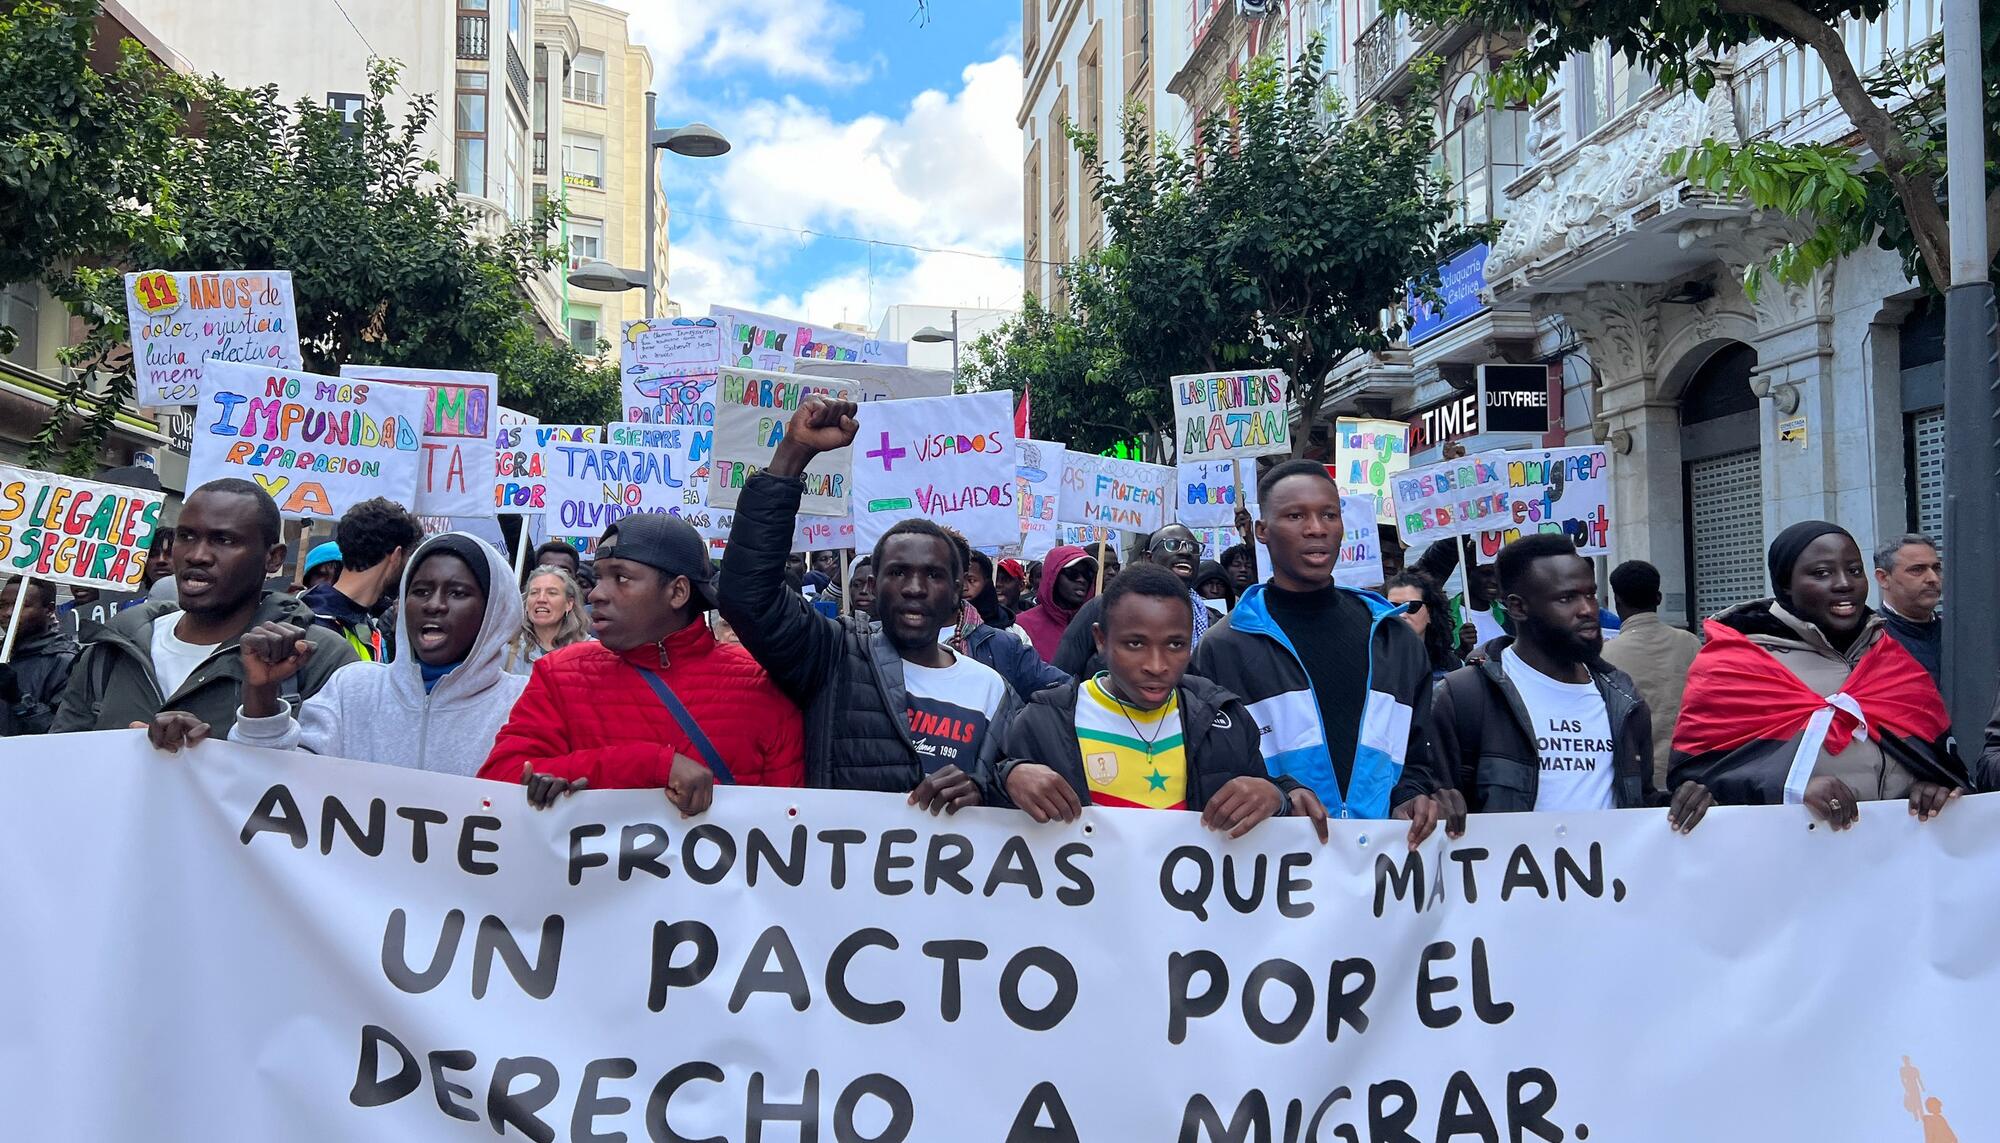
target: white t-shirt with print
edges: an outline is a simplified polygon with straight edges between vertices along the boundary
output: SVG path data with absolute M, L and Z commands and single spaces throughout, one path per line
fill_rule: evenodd
M 979 755 L 979 748 L 1006 696 L 1006 683 L 997 672 L 963 654 L 952 651 L 953 662 L 945 668 L 926 668 L 904 661 L 903 666 L 908 702 L 905 720 L 925 773 L 931 773 L 951 764 L 970 774 Z
M 1520 695 L 1528 714 L 1541 762 L 1535 811 L 1602 810 L 1616 808 L 1613 787 L 1614 753 L 1607 711 L 1601 694 L 1593 682 L 1569 683 L 1542 674 L 1509 650 L 1502 652 L 1502 667 Z
M 178 613 L 171 613 L 154 622 L 151 641 L 151 655 L 155 675 L 161 689 L 162 702 L 171 698 L 191 674 L 219 648 L 220 644 L 199 645 L 186 642 L 175 636 L 174 629 L 178 622 Z

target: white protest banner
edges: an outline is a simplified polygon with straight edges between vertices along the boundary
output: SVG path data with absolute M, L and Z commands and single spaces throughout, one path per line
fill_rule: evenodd
M 851 516 L 838 518 L 800 516 L 797 520 L 791 550 L 807 552 L 856 548 L 856 526 Z
M 350 381 L 326 376 L 210 361 L 195 414 L 186 486 L 191 490 L 219 477 L 254 478 L 277 502 L 283 515 L 298 519 L 336 520 L 358 502 L 379 496 L 409 507 L 414 502 L 419 470 L 425 396 L 419 387 Z
M 890 394 L 891 400 L 950 395 L 954 387 L 954 377 L 950 370 L 861 362 L 848 362 L 813 359 L 795 359 L 792 366 L 793 372 L 803 375 L 832 377 L 865 382 Z
M 790 417 L 808 395 L 860 404 L 885 399 L 889 394 L 865 382 L 754 371 L 727 367 L 721 370 L 715 390 L 716 410 L 708 502 L 712 507 L 734 509 L 746 481 L 768 462 L 783 436 Z M 805 515 L 841 516 L 849 513 L 848 490 L 851 468 L 850 449 L 840 449 L 817 455 L 806 469 L 807 486 L 799 511 Z
M 525 430 L 539 423 L 537 417 L 495 405 L 495 463 L 494 505 L 496 514 L 523 514 L 530 510 L 533 493 L 518 478 L 526 475 L 527 455 L 533 453 L 534 442 L 526 437 Z M 533 510 L 539 512 L 539 504 L 533 504 Z
M 1409 425 L 1399 421 L 1349 418 L 1338 418 L 1335 425 L 1335 463 L 1329 467 L 1343 493 L 1368 493 L 1376 499 L 1377 523 L 1395 523 L 1393 506 L 1389 491 L 1389 479 L 1409 466 Z
M 676 471 L 688 474 L 678 500 L 683 511 L 675 514 L 695 516 L 694 509 L 706 507 L 711 473 L 710 458 L 713 432 L 710 428 L 691 425 L 615 423 L 606 426 L 606 442 L 613 445 L 663 450 L 677 456 Z
M 1238 504 L 1250 502 L 1242 498 L 1254 492 L 1256 476 L 1254 463 L 1247 464 L 1234 460 L 1181 462 L 1177 467 L 1175 521 L 1192 528 L 1233 527 Z M 1244 474 L 1239 478 L 1239 467 Z
M 1342 495 L 1343 540 L 1336 562 L 1334 581 L 1343 586 L 1373 590 L 1381 588 L 1386 578 L 1382 560 L 1383 553 L 1375 518 L 1375 498 L 1369 493 Z
M 25 577 L 123 592 L 142 584 L 147 555 L 163 512 L 165 493 L 102 483 L 65 475 L 0 464 L 0 575 Z
M 622 323 L 620 346 L 620 386 L 624 421 L 676 425 L 712 425 L 714 413 L 712 389 L 721 361 L 722 333 L 714 318 L 653 318 Z
M 1170 521 L 1166 510 L 1174 494 L 1176 470 L 1172 467 L 1070 452 L 1066 459 L 1058 517 L 1063 521 L 1131 532 L 1153 532 Z
M 1275 370 L 1173 376 L 1169 384 L 1176 419 L 1179 462 L 1289 454 L 1291 447 L 1288 397 L 1289 383 L 1285 373 Z
M 1566 533 L 1583 556 L 1609 555 L 1608 537 L 1611 490 L 1609 451 L 1601 445 L 1570 448 L 1507 451 L 1496 455 L 1504 459 L 1510 498 L 1507 528 L 1480 532 L 1478 555 L 1480 564 L 1492 563 L 1502 546 L 1523 534 Z
M 1624 1140 L 1986 1140 L 2000 1131 L 1985 1043 L 1995 1015 L 1989 937 L 2000 885 L 2000 798 L 1965 797 L 1925 824 L 1883 802 L 1844 832 L 1808 828 L 1804 807 L 1712 809 L 1690 837 L 1673 833 L 1662 810 L 1474 816 L 1465 838 L 1407 850 L 1402 823 L 1337 821 L 1322 845 L 1303 819 L 1271 819 L 1236 841 L 1202 829 L 1197 814 L 1086 808 L 1081 824 L 1036 826 L 1022 812 L 978 807 L 936 819 L 880 793 L 720 787 L 708 813 L 684 822 L 654 790 L 587 791 L 534 812 L 518 787 L 382 765 L 263 752 L 214 738 L 169 758 L 125 731 L 0 742 L 0 773 L 37 791 L 0 809 L 1 971 L 24 986 L 0 999 L 0 1054 L 11 1066 L 10 1135 L 23 1140 L 341 1143 L 359 1139 L 585 1138 L 936 1141 Z M 1700 995 L 1701 1019 L 1684 1004 L 1642 1003 L 1650 987 Z
M 1221 555 L 1230 548 L 1243 542 L 1240 534 L 1233 528 L 1199 528 L 1194 530 L 1197 540 L 1202 544 L 1202 560 L 1220 562 Z
M 722 331 L 722 365 L 765 371 L 787 369 L 792 359 L 806 358 L 830 361 L 907 365 L 908 343 L 882 341 L 869 336 L 751 311 L 712 305 L 709 312 Z
M 500 513 L 538 516 L 547 511 L 546 472 L 546 450 L 551 441 L 599 442 L 603 440 L 603 427 L 594 425 L 546 425 L 530 420 L 521 424 L 501 424 L 496 433 L 496 502 Z
M 487 372 L 348 365 L 341 366 L 339 375 L 345 379 L 412 386 L 424 393 L 423 418 L 424 424 L 415 511 L 420 514 L 461 517 L 494 515 L 483 474 L 494 467 L 491 412 L 497 405 L 497 375 Z
M 1016 459 L 1016 498 L 1021 520 L 1021 556 L 1026 559 L 1039 559 L 1060 542 L 1058 516 L 1062 472 L 1067 460 L 1068 449 L 1060 443 L 1017 438 Z
M 1396 525 L 1407 548 L 1418 549 L 1437 539 L 1476 533 L 1507 516 L 1512 498 L 1502 453 L 1475 454 L 1406 470 L 1389 478 Z
M 645 513 L 680 516 L 699 528 L 709 523 L 699 484 L 682 451 L 602 443 L 551 441 L 542 449 L 546 491 L 545 526 L 553 533 L 599 537 L 606 527 L 628 516 Z
M 1013 431 L 1012 393 L 1003 390 L 956 396 L 885 401 L 861 405 L 857 415 L 859 429 L 853 449 L 853 511 L 857 543 L 870 549 L 892 524 L 914 515 L 958 530 L 973 548 L 1018 543 L 1021 537 L 1021 517 L 1017 505 L 1016 438 Z
M 284 271 L 175 272 L 154 270 L 125 274 L 124 283 L 135 374 L 135 401 L 142 407 L 158 408 L 196 404 L 210 358 L 273 370 L 297 370 L 303 368 L 291 273 Z

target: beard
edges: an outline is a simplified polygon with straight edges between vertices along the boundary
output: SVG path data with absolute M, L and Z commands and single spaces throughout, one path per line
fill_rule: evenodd
M 1594 664 L 1601 658 L 1602 639 L 1587 639 L 1572 627 L 1549 624 L 1528 617 L 1521 622 L 1521 637 L 1547 650 L 1551 656 L 1563 662 L 1575 664 Z

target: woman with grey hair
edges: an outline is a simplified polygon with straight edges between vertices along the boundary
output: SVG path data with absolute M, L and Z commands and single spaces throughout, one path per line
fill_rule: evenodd
M 510 674 L 529 675 L 535 661 L 561 647 L 584 641 L 590 638 L 582 588 L 576 578 L 560 566 L 544 565 L 531 569 L 523 593 L 523 613 L 521 629 L 509 646 L 503 668 Z

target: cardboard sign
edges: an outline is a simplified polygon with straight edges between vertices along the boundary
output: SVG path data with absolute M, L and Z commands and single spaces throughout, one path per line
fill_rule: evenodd
M 1482 454 L 1503 467 L 1509 491 L 1506 528 L 1479 533 L 1479 562 L 1490 564 L 1504 545 L 1524 534 L 1557 533 L 1567 534 L 1583 556 L 1609 555 L 1609 516 L 1612 492 L 1609 451 L 1600 445 L 1572 448 L 1535 450 L 1514 450 Z
M 1130 532 L 1152 532 L 1168 523 L 1167 509 L 1173 495 L 1177 473 L 1175 468 L 1107 457 L 1070 453 L 1067 459 L 1058 516 L 1064 521 Z
M 215 361 L 207 366 L 195 419 L 186 486 L 191 490 L 223 476 L 256 480 L 276 501 L 285 517 L 332 521 L 363 500 L 381 496 L 406 506 L 413 505 L 419 475 L 426 397 L 422 387 L 377 383 Z
M 770 372 L 789 368 L 789 361 L 802 358 L 835 361 L 907 365 L 908 343 L 881 341 L 870 336 L 734 308 L 711 306 L 710 314 L 721 330 L 722 365 Z
M 625 421 L 665 424 L 713 425 L 713 384 L 721 362 L 722 332 L 714 318 L 656 318 L 626 322 L 621 326 L 620 355 L 621 404 Z
M 1550 430 L 1550 395 L 1551 383 L 1548 365 L 1485 364 L 1478 367 L 1478 400 L 1482 431 L 1487 433 L 1510 432 L 1545 434 Z
M 303 365 L 290 271 L 170 272 L 153 270 L 125 275 L 125 294 L 135 374 L 135 401 L 144 408 L 195 405 L 210 358 L 272 370 L 299 370 Z
M 1377 522 L 1394 524 L 1394 513 L 1389 490 L 1390 478 L 1408 468 L 1410 461 L 1409 425 L 1399 421 L 1349 418 L 1338 418 L 1335 427 L 1335 463 L 1328 466 L 1343 494 L 1367 494 L 1375 498 Z
M 853 461 L 853 509 L 857 544 L 871 548 L 893 523 L 918 515 L 958 530 L 973 547 L 1008 545 L 1021 540 L 1020 512 L 1017 503 L 1017 447 L 1013 431 L 1011 391 L 994 391 L 967 395 L 869 403 L 860 407 Z
M 0 464 L 0 576 L 23 577 L 114 591 L 128 591 L 142 584 L 147 556 L 164 508 L 164 492 L 102 483 L 59 474 Z
M 821 396 L 858 404 L 885 399 L 889 394 L 864 382 L 764 372 L 726 367 L 720 371 L 715 391 L 717 413 L 712 447 L 713 459 L 708 502 L 712 507 L 734 509 L 747 480 L 766 465 L 782 439 L 790 417 L 807 396 Z M 837 516 L 848 514 L 850 449 L 837 449 L 818 455 L 806 468 L 807 489 L 799 510 L 804 515 Z
M 339 374 L 342 378 L 412 386 L 425 393 L 423 412 L 424 423 L 415 512 L 427 515 L 466 517 L 493 515 L 483 474 L 494 468 L 493 411 L 497 406 L 497 375 L 485 372 L 343 365 Z
M 1021 519 L 1021 556 L 1026 559 L 1039 559 L 1060 542 L 1058 515 L 1063 470 L 1067 462 L 1068 449 L 1060 443 L 1028 439 L 1016 441 L 1016 499 Z
M 1280 370 L 1174 376 L 1169 384 L 1177 425 L 1178 460 L 1183 463 L 1202 460 L 1289 454 L 1292 447 L 1289 412 L 1289 380 Z

